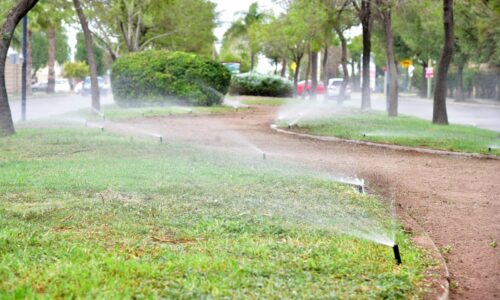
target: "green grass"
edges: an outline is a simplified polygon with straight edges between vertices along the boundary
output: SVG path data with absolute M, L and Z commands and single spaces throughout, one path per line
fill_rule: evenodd
M 390 118 L 385 115 L 376 113 L 339 115 L 325 119 L 307 120 L 299 122 L 299 130 L 306 133 L 323 136 L 333 136 L 346 139 L 350 139 L 415 147 L 420 147 L 451 151 L 477 153 L 500 155 L 500 149 L 492 149 L 491 154 L 488 149 L 491 146 L 500 146 L 500 133 L 465 125 L 435 125 L 428 121 L 413 117 L 403 116 Z M 285 123 L 279 125 L 285 126 Z
M 147 117 L 157 117 L 173 115 L 202 114 L 214 114 L 236 112 L 233 107 L 221 105 L 213 106 L 193 106 L 195 107 L 179 106 L 153 107 L 129 108 L 125 108 L 114 105 L 107 105 L 102 107 L 102 111 L 108 120 L 122 120 Z M 96 118 L 95 114 L 88 112 L 88 110 L 85 110 L 78 113 L 83 114 L 89 119 Z M 238 111 L 243 111 L 248 110 L 245 108 L 239 108 Z
M 416 297 L 421 293 L 420 281 L 426 258 L 399 229 L 397 235 L 404 262 L 400 267 L 394 264 L 391 248 L 339 233 L 337 219 L 347 218 L 351 221 L 373 219 L 388 227 L 385 206 L 373 196 L 359 195 L 350 188 L 334 183 L 319 176 L 303 175 L 293 168 L 283 169 L 269 161 L 237 159 L 184 145 L 167 145 L 123 137 L 88 129 L 19 129 L 17 135 L 0 139 L 0 298 L 250 298 L 310 298 L 395 298 L 404 299 Z M 326 224 L 316 221 L 334 215 Z
M 261 97 L 245 97 L 242 103 L 248 105 L 252 105 L 273 106 L 282 106 L 287 105 L 296 104 L 300 103 L 300 100 L 295 99 L 291 98 L 283 98 Z

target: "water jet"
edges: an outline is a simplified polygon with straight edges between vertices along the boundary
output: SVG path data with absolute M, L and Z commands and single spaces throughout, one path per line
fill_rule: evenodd
M 399 248 L 397 244 L 394 244 L 392 248 L 394 253 L 395 259 L 398 265 L 400 265 L 402 262 L 400 254 Z

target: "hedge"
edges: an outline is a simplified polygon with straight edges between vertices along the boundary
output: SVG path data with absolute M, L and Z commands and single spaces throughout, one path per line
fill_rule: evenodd
M 258 73 L 253 72 L 251 73 L 246 73 L 233 76 L 231 81 L 230 94 L 243 95 L 261 96 L 280 97 L 287 97 L 293 95 L 293 87 L 291 82 L 284 78 L 278 76 L 258 74 Z
M 222 103 L 224 97 L 228 90 L 231 78 L 231 74 L 222 64 L 201 56 L 194 54 L 179 52 L 155 51 L 146 51 L 128 54 L 117 59 L 112 66 L 111 75 L 111 81 L 115 102 L 121 106 L 143 106 L 173 104 L 180 104 L 202 106 L 209 106 Z

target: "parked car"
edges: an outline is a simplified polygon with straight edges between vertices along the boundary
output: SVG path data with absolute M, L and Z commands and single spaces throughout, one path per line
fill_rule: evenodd
M 101 95 L 106 96 L 110 89 L 110 86 L 105 81 L 102 77 L 98 77 L 98 82 L 99 90 Z M 85 96 L 91 94 L 91 81 L 90 77 L 86 77 L 82 84 L 81 93 L 81 94 Z
M 312 82 L 313 81 L 309 80 L 307 82 L 307 88 L 306 86 L 306 82 L 304 81 L 302 81 L 298 82 L 297 87 L 297 95 L 299 95 L 299 96 L 303 95 L 304 91 L 308 94 L 311 92 L 312 88 Z M 316 91 L 317 94 L 324 94 L 325 92 L 324 86 L 323 82 L 319 81 L 318 80 Z
M 38 82 L 32 85 L 32 91 L 35 92 L 47 92 L 48 83 L 46 82 Z
M 66 79 L 59 79 L 55 81 L 55 85 L 54 90 L 56 93 L 69 93 L 71 90 L 71 88 L 68 80 Z
M 329 99 L 337 99 L 340 95 L 341 88 L 344 81 L 344 79 L 342 78 L 331 78 L 333 79 L 329 79 L 328 89 L 327 90 L 327 94 Z M 350 99 L 351 89 L 349 83 L 346 87 L 344 94 L 344 99 Z

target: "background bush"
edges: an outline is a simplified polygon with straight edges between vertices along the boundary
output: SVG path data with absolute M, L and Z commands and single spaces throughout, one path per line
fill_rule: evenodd
M 224 96 L 228 90 L 231 78 L 231 74 L 223 65 L 210 59 L 193 54 L 178 52 L 154 51 L 145 51 L 131 54 L 118 58 L 112 66 L 111 79 L 114 97 L 117 104 L 123 106 L 141 106 L 171 104 L 182 104 L 208 106 L 222 103 Z
M 234 75 L 231 81 L 230 93 L 240 95 L 268 96 L 273 97 L 287 97 L 293 95 L 293 90 L 292 83 L 288 80 L 278 76 L 258 74 L 259 73 L 244 73 L 246 74 Z

